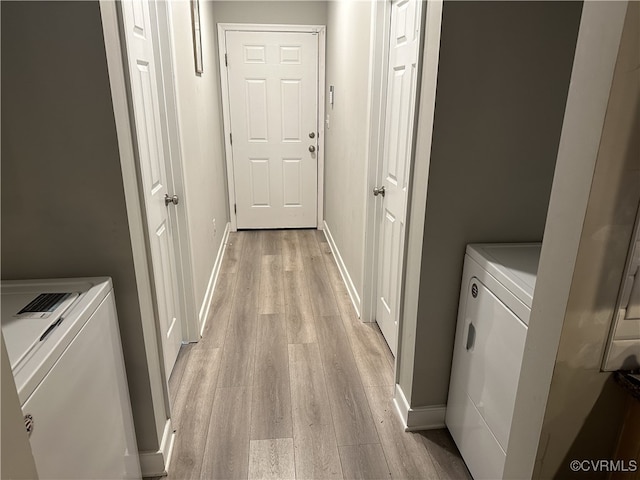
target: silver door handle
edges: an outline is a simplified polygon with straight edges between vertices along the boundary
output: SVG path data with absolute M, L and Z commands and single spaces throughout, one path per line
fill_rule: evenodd
M 382 195 L 380 196 L 384 197 L 385 195 L 385 187 L 383 186 L 379 187 L 375 187 L 373 188 L 373 192 L 374 196 Z
M 165 206 L 167 206 L 172 203 L 172 204 L 177 205 L 179 204 L 179 197 L 176 195 L 170 196 L 167 194 L 165 194 L 164 200 L 165 202 Z
M 312 145 L 310 147 L 309 145 L 309 150 L 312 154 L 313 153 L 316 151 L 316 147 Z

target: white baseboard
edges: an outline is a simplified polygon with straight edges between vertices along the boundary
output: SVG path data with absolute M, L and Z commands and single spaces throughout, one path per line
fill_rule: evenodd
M 159 451 L 149 452 L 141 452 L 139 455 L 142 478 L 166 476 L 169 466 L 173 450 L 175 438 L 175 432 L 172 427 L 171 420 L 167 418 Z
M 330 247 L 339 270 L 348 291 L 350 298 L 358 316 L 360 319 L 361 313 L 361 302 L 360 297 L 350 276 L 338 249 L 328 227 L 326 220 L 323 224 L 323 231 L 328 243 Z
M 402 421 L 406 431 L 415 431 L 437 429 L 445 427 L 445 423 L 446 405 L 442 405 L 426 407 L 411 408 L 399 384 L 396 384 L 394 392 L 394 403 L 397 412 Z
M 208 316 L 215 288 L 226 248 L 227 243 L 230 230 L 230 223 L 226 223 L 225 230 L 223 236 L 211 274 L 206 292 L 199 313 L 199 324 L 200 326 L 199 333 L 201 337 L 204 330 Z

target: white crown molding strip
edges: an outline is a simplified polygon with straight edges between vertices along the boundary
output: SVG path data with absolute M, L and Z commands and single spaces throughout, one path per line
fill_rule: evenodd
M 210 308 L 218 278 L 228 239 L 231 226 L 229 222 L 225 225 L 225 229 L 215 262 L 211 273 L 208 285 L 199 314 L 199 324 L 200 326 L 199 335 L 202 336 L 208 317 Z
M 332 252 L 340 273 L 349 293 L 350 298 L 358 316 L 359 319 L 361 315 L 361 302 L 360 297 L 350 276 L 338 249 L 330 232 L 328 225 L 325 220 L 323 223 L 323 231 Z

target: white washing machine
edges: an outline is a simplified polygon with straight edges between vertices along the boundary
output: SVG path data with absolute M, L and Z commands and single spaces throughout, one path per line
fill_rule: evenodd
M 465 258 L 446 417 L 446 424 L 475 480 L 503 478 L 515 401 L 535 284 L 541 244 L 473 244 L 467 246 Z
M 12 281 L 2 281 L 2 329 L 23 413 L 33 455 L 40 479 L 125 479 L 140 478 L 140 468 L 122 352 L 111 279 L 105 277 L 79 279 Z

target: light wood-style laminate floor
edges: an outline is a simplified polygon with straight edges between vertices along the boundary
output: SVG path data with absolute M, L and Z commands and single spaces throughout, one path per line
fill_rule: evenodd
M 183 346 L 169 382 L 176 441 L 169 469 L 169 479 L 466 479 L 470 477 L 447 430 L 405 434 L 392 405 L 393 358 L 376 324 L 363 324 L 357 317 L 323 232 L 312 230 L 283 230 L 279 231 L 248 231 L 231 233 L 201 342 Z

